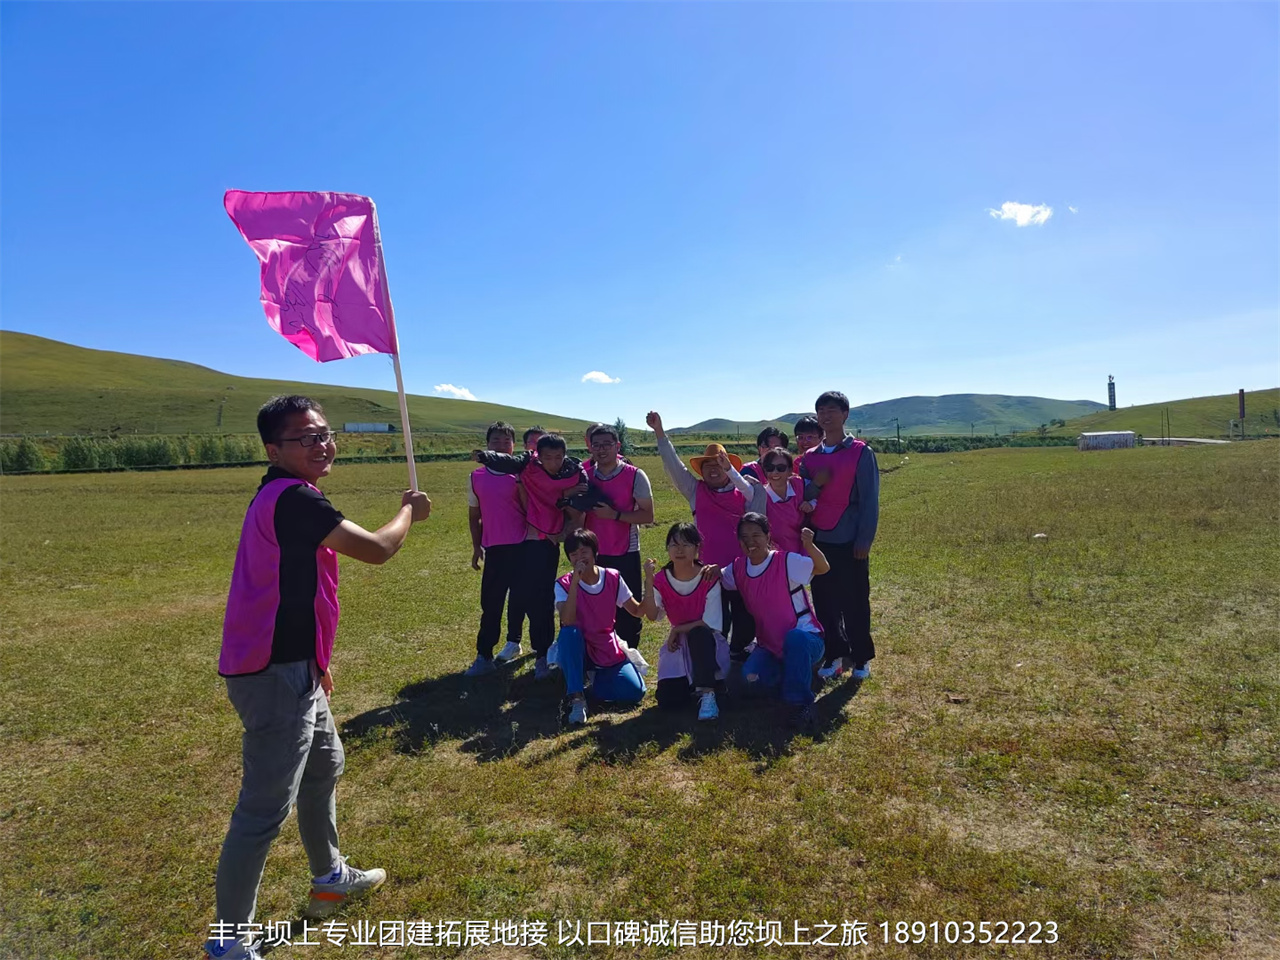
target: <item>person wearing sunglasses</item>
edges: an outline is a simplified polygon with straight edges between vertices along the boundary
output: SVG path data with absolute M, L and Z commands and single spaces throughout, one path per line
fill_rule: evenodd
M 226 608 L 218 671 L 225 679 L 228 696 L 243 724 L 243 768 L 240 792 L 221 851 L 216 876 L 217 930 L 241 931 L 251 923 L 268 850 L 293 806 L 313 878 L 307 916 L 326 917 L 348 900 L 370 892 L 387 878 L 384 870 L 357 870 L 339 853 L 334 790 L 344 764 L 344 750 L 328 703 L 333 687 L 331 656 L 338 623 L 338 554 L 380 565 L 399 552 L 413 523 L 427 519 L 432 504 L 423 492 L 405 491 L 393 520 L 372 532 L 343 517 L 316 486 L 333 467 L 337 444 L 320 405 L 306 396 L 274 397 L 258 411 L 257 425 L 270 465 L 248 508 L 240 535 Z M 207 940 L 206 953 L 217 958 L 257 957 L 254 945 L 238 934 Z
M 787 448 L 788 444 L 787 434 L 773 427 L 767 427 L 758 434 L 757 441 L 758 459 L 752 462 L 745 464 L 740 471 L 745 478 L 754 479 L 763 484 L 766 479 L 761 464 L 767 452 L 775 447 Z
M 763 454 L 759 467 L 765 477 L 766 509 L 765 514 L 769 519 L 773 541 L 779 550 L 795 553 L 804 553 L 801 537 L 806 518 L 815 508 L 817 491 L 810 484 L 806 498 L 806 482 L 793 474 L 793 455 L 783 447 L 776 447 Z

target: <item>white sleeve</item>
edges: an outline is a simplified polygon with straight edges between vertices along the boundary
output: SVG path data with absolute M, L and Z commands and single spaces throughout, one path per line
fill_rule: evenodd
M 792 590 L 808 585 L 812 579 L 814 562 L 812 558 L 795 553 L 788 553 L 786 558 L 787 564 L 787 573 L 790 584 Z
M 568 596 L 566 589 L 558 580 L 555 585 L 555 603 L 559 604 L 567 602 Z
M 755 492 L 754 487 L 759 485 L 754 481 L 744 476 L 731 465 L 729 469 L 729 476 L 734 487 L 745 496 L 749 503 L 752 499 Z
M 624 606 L 628 600 L 632 600 L 633 596 L 626 582 L 620 576 L 619 579 L 617 605 L 620 608 Z
M 716 583 L 708 593 L 705 602 L 704 613 L 702 619 L 713 631 L 723 633 L 723 611 L 721 597 L 722 592 L 720 584 Z
M 736 590 L 736 586 L 734 578 L 733 565 L 731 564 L 722 568 L 721 573 L 721 581 L 724 587 L 729 590 Z
M 469 507 L 479 507 L 479 502 L 474 490 L 472 475 L 468 472 L 467 479 L 467 503 Z
M 661 593 L 655 588 L 650 594 L 657 608 L 658 614 L 658 621 L 664 620 L 666 616 Z

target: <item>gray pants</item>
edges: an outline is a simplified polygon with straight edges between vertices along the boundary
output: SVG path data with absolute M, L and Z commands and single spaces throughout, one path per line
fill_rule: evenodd
M 243 776 L 241 790 L 220 855 L 216 880 L 217 917 L 221 921 L 233 924 L 251 923 L 255 912 L 257 894 L 269 848 L 295 803 L 299 830 L 313 876 L 329 875 L 340 863 L 335 804 L 336 781 L 344 769 L 344 752 L 313 660 L 272 664 L 260 673 L 226 678 L 229 698 L 243 723 Z

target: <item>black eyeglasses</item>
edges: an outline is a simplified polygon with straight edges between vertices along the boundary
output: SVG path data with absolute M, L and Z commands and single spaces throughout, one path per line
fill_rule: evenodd
M 308 448 L 320 444 L 327 444 L 335 439 L 335 433 L 326 431 L 322 433 L 318 433 L 306 434 L 300 437 L 292 438 L 281 438 L 277 443 L 294 442 L 298 442 L 301 447 Z
M 769 464 L 764 465 L 765 472 L 773 473 L 774 472 L 786 472 L 791 468 L 785 463 L 774 462 Z

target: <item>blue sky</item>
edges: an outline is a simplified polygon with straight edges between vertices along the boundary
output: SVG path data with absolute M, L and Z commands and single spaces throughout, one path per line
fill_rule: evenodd
M 570 416 L 637 423 L 654 406 L 675 426 L 715 416 L 754 419 L 807 409 L 822 389 L 843 389 L 854 403 L 970 391 L 1106 401 L 1106 376 L 1115 374 L 1122 406 L 1280 384 L 1280 21 L 1276 4 L 217 4 L 4 4 L 0 9 L 0 326 L 89 346 L 187 360 L 239 375 L 395 388 L 387 357 L 314 364 L 268 328 L 257 300 L 257 262 L 221 208 L 223 190 L 333 190 L 368 194 L 377 200 L 409 391 L 426 394 L 448 384 L 481 398 Z M 595 370 L 616 383 L 583 382 Z

